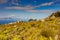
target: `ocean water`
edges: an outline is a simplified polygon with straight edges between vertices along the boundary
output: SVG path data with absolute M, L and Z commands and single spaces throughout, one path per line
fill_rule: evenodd
M 9 20 L 0 20 L 0 24 L 6 24 L 15 22 L 19 21 L 21 21 L 16 19 L 13 19 Z M 20 20 L 25 22 L 29 21 L 25 19 L 25 20 Z
M 10 23 L 18 21 L 16 20 L 0 20 L 0 24 L 7 24 Z

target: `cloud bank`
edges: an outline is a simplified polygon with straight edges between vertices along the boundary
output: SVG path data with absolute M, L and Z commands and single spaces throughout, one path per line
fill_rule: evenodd
M 34 10 L 35 8 L 43 6 L 49 6 L 55 3 L 53 2 L 50 2 L 46 3 L 40 4 L 36 6 L 29 5 L 21 7 L 22 6 L 14 6 L 4 8 L 6 9 L 10 9 L 19 10 L 23 10 L 29 12 L 34 12 L 35 13 L 36 12 L 47 13 L 51 12 L 53 10 Z
M 0 0 L 0 3 L 7 3 L 8 0 Z
M 54 4 L 54 2 L 48 2 L 40 4 L 35 6 L 29 5 L 23 6 L 19 6 L 18 0 L 12 0 L 11 3 L 16 5 L 18 6 L 12 6 L 8 7 L 8 6 L 3 9 L 12 10 L 12 9 L 15 10 L 23 10 L 27 12 L 33 12 L 31 13 L 35 12 L 33 13 L 37 12 L 46 13 L 53 11 L 51 10 L 35 10 L 35 8 L 45 6 L 49 6 Z M 6 0 L 0 0 L 0 3 L 6 3 L 8 1 Z

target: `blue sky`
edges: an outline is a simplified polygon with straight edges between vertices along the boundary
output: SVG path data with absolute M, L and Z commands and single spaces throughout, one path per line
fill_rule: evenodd
M 19 18 L 24 19 L 31 19 L 29 18 L 36 19 L 42 19 L 49 16 L 50 14 L 51 16 L 51 13 L 55 12 L 59 10 L 60 10 L 60 0 L 0 0 L 0 18 L 11 17 Z

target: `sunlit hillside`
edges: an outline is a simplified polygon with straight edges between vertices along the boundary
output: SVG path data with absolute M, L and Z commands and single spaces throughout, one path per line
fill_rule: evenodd
M 60 40 L 60 11 L 54 13 L 53 14 L 46 18 L 42 20 L 33 20 L 31 19 L 27 22 L 20 21 L 16 22 L 3 25 L 0 25 L 0 40 Z

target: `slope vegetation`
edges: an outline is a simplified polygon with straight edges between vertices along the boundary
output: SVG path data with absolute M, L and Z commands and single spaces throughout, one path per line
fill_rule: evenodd
M 7 24 L 3 25 L 0 25 L 0 40 L 60 40 L 60 12 L 58 12 L 60 11 L 56 12 L 51 15 L 45 19 L 43 20 L 45 21 L 40 20 L 36 21 L 38 20 L 33 20 L 32 22 L 32 20 L 28 22 L 19 21 L 17 22 Z

